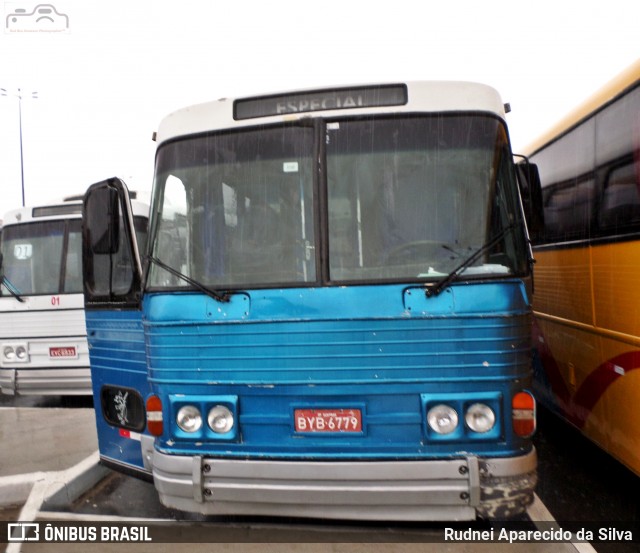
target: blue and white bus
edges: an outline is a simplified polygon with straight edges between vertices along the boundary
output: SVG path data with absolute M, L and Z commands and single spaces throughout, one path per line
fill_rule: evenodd
M 531 255 L 501 97 L 490 87 L 470 83 L 428 82 L 325 89 L 219 101 L 193 106 L 169 115 L 159 127 L 148 245 L 139 249 L 126 186 L 115 178 L 95 185 L 85 194 L 84 273 L 88 333 L 101 460 L 116 469 L 153 480 L 163 505 L 204 514 L 278 515 L 352 519 L 441 520 L 509 517 L 523 512 L 532 500 L 536 477 L 536 453 L 530 438 L 535 429 L 535 405 L 531 393 Z

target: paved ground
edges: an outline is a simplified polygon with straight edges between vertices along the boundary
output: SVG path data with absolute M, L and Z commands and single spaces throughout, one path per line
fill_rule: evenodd
M 88 408 L 81 409 L 47 408 L 49 409 L 0 407 L 0 477 L 43 471 L 58 471 L 69 468 L 85 458 L 97 449 L 97 441 L 94 411 Z
M 143 491 L 130 483 L 138 481 L 122 477 L 98 467 L 93 408 L 74 408 L 0 407 L 0 503 L 0 521 L 44 521 L 59 520 L 80 524 L 93 520 L 97 524 L 114 521 L 131 523 L 143 514 L 135 500 L 136 496 L 144 497 Z M 186 517 L 175 517 L 161 507 L 151 511 L 157 518 L 183 518 L 179 522 L 174 520 L 168 528 L 183 543 L 204 525 L 216 535 L 207 543 L 88 544 L 56 543 L 9 543 L 7 553 L 34 552 L 86 552 L 89 547 L 92 553 L 130 551 L 137 553 L 173 553 L 184 550 L 194 553 L 204 552 L 285 553 L 300 551 L 307 553 L 393 553 L 402 551 L 408 553 L 594 553 L 589 544 L 549 543 L 526 543 L 516 544 L 494 543 L 428 543 L 441 540 L 444 525 L 405 526 L 399 525 L 392 527 L 375 524 L 350 525 L 323 521 L 255 520 L 226 517 L 190 520 Z M 157 497 L 152 489 L 146 496 L 146 503 L 157 503 Z M 540 514 L 532 515 L 531 519 L 540 520 Z M 138 486 L 151 486 L 139 481 Z M 357 543 L 360 538 L 368 543 Z

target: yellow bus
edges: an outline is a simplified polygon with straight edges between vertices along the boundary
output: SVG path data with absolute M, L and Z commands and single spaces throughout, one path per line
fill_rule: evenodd
M 540 360 L 536 374 L 536 390 L 541 402 L 566 418 L 589 438 L 640 476 L 640 378 L 640 338 L 640 63 L 640 59 L 559 123 L 524 152 L 538 167 L 543 188 L 544 226 L 533 235 L 535 259 L 534 340 Z

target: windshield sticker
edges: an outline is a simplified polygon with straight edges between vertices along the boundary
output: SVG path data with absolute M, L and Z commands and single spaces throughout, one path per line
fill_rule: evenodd
M 26 260 L 32 258 L 33 249 L 32 244 L 15 244 L 14 247 L 14 258 L 18 260 Z
M 286 173 L 297 173 L 299 169 L 299 165 L 298 162 L 284 162 L 283 165 L 283 172 Z

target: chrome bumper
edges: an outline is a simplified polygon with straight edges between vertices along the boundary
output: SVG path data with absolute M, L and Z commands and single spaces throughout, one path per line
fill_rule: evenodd
M 0 390 L 3 394 L 12 395 L 92 395 L 91 373 L 88 367 L 76 368 L 16 369 L 0 369 Z
M 537 458 L 535 450 L 519 457 L 486 459 L 470 456 L 454 460 L 404 461 L 340 461 L 334 462 L 225 459 L 169 455 L 155 451 L 153 438 L 143 435 L 141 445 L 146 469 L 152 471 L 156 488 L 163 504 L 168 507 L 208 515 L 219 514 L 269 515 L 284 516 L 380 520 L 473 520 L 478 515 L 490 518 L 506 518 L 522 513 L 533 499 Z

